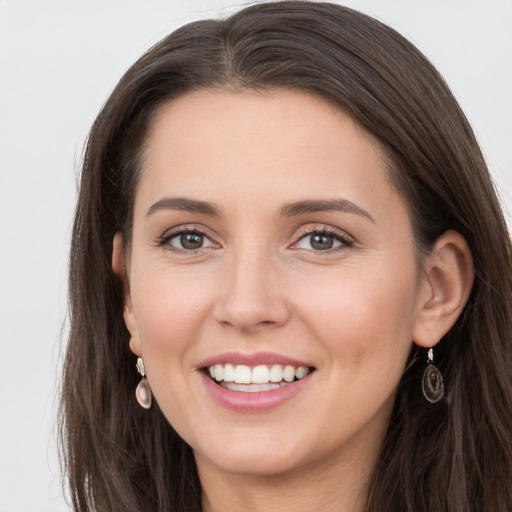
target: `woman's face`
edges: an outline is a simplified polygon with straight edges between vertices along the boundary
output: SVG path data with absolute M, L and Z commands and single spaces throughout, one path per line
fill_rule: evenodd
M 391 186 L 379 145 L 347 116 L 316 97 L 297 91 L 277 90 L 269 93 L 206 91 L 191 93 L 166 105 L 155 118 L 147 140 L 142 173 L 135 200 L 132 248 L 127 259 L 127 290 L 125 319 L 132 336 L 131 349 L 143 358 L 154 397 L 168 420 L 194 451 L 200 472 L 209 470 L 258 475 L 333 466 L 349 457 L 360 461 L 374 457 L 390 417 L 395 391 L 411 347 L 413 324 L 418 321 L 418 274 L 409 217 L 399 196 Z

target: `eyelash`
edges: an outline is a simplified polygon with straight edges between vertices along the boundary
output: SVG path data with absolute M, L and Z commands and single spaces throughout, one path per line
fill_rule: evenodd
M 301 232 L 299 234 L 296 241 L 292 245 L 292 246 L 296 245 L 303 240 L 314 235 L 325 235 L 332 238 L 340 243 L 340 247 L 326 250 L 312 250 L 317 253 L 331 254 L 354 246 L 354 240 L 347 235 L 347 234 L 333 229 L 326 226 L 321 227 L 306 228 Z
M 174 239 L 179 237 L 185 234 L 196 235 L 203 237 L 207 240 L 211 241 L 207 234 L 199 229 L 192 227 L 183 226 L 175 229 L 171 232 L 169 232 L 160 238 L 159 239 L 157 244 L 159 247 L 170 246 L 170 242 Z M 175 247 L 169 248 L 167 249 L 177 253 L 188 254 L 194 254 L 210 247 L 201 247 L 197 249 L 182 249 Z
M 303 229 L 297 236 L 295 241 L 291 244 L 291 248 L 303 240 L 314 235 L 325 235 L 332 238 L 340 243 L 341 247 L 324 250 L 309 249 L 316 253 L 324 253 L 328 254 L 348 248 L 353 247 L 354 241 L 347 234 L 332 229 L 326 226 L 322 226 L 321 228 L 317 227 L 307 228 Z M 166 234 L 159 239 L 157 245 L 160 247 L 168 246 L 172 240 L 185 234 L 198 235 L 215 244 L 205 232 L 195 227 L 190 227 L 185 226 L 174 229 L 172 232 Z M 186 254 L 195 254 L 211 247 L 202 247 L 195 249 L 182 249 L 173 247 L 168 249 L 174 252 Z M 301 250 L 299 248 L 294 250 Z

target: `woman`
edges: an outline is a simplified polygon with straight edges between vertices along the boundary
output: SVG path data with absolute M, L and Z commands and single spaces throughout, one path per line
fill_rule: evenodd
M 65 455 L 74 510 L 165 511 L 270 510 L 431 511 L 509 511 L 512 506 L 512 381 L 510 240 L 486 166 L 469 124 L 440 76 L 416 49 L 391 29 L 360 13 L 328 3 L 275 2 L 248 7 L 224 21 L 203 21 L 180 28 L 148 52 L 122 78 L 92 128 L 85 157 L 72 246 L 70 287 L 72 319 L 63 390 Z

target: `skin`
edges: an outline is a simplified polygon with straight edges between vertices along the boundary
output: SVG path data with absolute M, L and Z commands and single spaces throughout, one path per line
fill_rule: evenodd
M 169 422 L 193 449 L 203 488 L 205 510 L 324 510 L 363 511 L 365 488 L 390 417 L 396 389 L 413 342 L 425 347 L 434 346 L 454 323 L 467 300 L 472 282 L 471 256 L 464 240 L 455 232 L 444 233 L 420 268 L 416 260 L 409 216 L 399 195 L 391 185 L 380 145 L 344 114 L 318 98 L 298 91 L 278 90 L 263 93 L 208 91 L 193 92 L 165 105 L 155 117 L 146 142 L 144 163 L 135 201 L 132 244 L 128 253 L 123 254 L 120 234 L 114 240 L 113 268 L 125 282 L 125 321 L 131 336 L 130 348 L 143 359 L 153 395 Z M 272 352 L 308 362 L 315 370 L 299 394 L 278 407 L 259 413 L 237 412 L 218 405 L 205 390 L 200 364 L 204 359 L 230 351 L 245 353 Z M 281 215 L 283 206 L 303 200 L 341 200 L 354 204 L 349 209 Z M 212 202 L 218 209 L 218 215 L 180 210 L 160 202 L 171 197 Z M 203 247 L 194 251 L 182 249 L 176 227 L 204 232 Z M 310 235 L 326 229 L 333 248 L 318 250 Z

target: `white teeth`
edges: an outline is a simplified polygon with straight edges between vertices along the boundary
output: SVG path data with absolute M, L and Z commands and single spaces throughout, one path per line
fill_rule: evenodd
M 222 382 L 220 385 L 223 387 L 232 391 L 253 392 L 257 392 L 268 391 L 281 388 L 290 384 L 287 382 L 276 383 L 256 384 L 244 384 L 230 383 Z
M 252 375 L 250 367 L 245 365 L 237 365 L 235 368 L 235 376 L 234 381 L 239 384 L 250 384 L 251 382 Z
M 232 364 L 226 364 L 224 367 L 224 381 L 227 382 L 233 382 L 235 379 L 235 370 Z
M 270 378 L 270 372 L 267 366 L 263 365 L 260 365 L 253 368 L 252 373 L 252 383 L 257 384 L 265 384 L 269 382 Z
M 283 370 L 282 365 L 276 364 L 271 367 L 270 372 L 270 382 L 281 382 L 283 379 Z
M 283 377 L 286 382 L 291 382 L 294 380 L 295 376 L 295 369 L 293 366 L 287 365 L 284 369 L 283 373 Z
M 224 377 L 224 369 L 222 365 L 218 364 L 216 364 L 214 368 L 215 378 L 216 381 L 222 381 Z
M 295 371 L 295 377 L 298 379 L 300 379 L 306 376 L 309 372 L 309 368 L 303 367 L 298 367 Z
M 279 364 L 275 364 L 270 367 L 266 365 L 258 365 L 252 368 L 246 365 L 218 364 L 209 367 L 209 372 L 212 378 L 218 382 L 229 383 L 233 383 L 233 386 L 223 386 L 229 389 L 237 390 L 235 384 L 242 384 L 245 391 L 249 384 L 252 390 L 252 385 L 260 385 L 275 384 L 278 386 L 271 387 L 267 386 L 264 390 L 275 389 L 280 385 L 284 385 L 303 378 L 310 373 L 310 368 L 301 366 L 297 367 L 290 365 L 283 366 Z
M 226 383 L 222 386 L 233 391 L 253 392 L 270 391 L 268 390 L 278 389 L 281 385 L 273 383 L 259 384 L 244 384 L 240 385 L 235 383 Z

